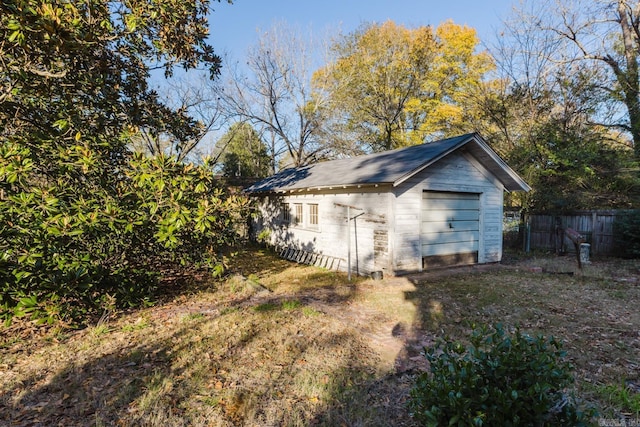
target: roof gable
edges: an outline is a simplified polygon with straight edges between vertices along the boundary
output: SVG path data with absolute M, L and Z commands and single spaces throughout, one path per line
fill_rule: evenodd
M 298 168 L 286 169 L 272 176 L 258 182 L 245 190 L 250 193 L 285 192 L 297 190 L 377 184 L 389 184 L 396 186 L 451 153 L 464 146 L 468 147 L 469 152 L 501 181 L 509 191 L 529 190 L 530 188 L 488 145 L 477 133 L 472 133 L 419 145 L 350 158 L 322 162 Z

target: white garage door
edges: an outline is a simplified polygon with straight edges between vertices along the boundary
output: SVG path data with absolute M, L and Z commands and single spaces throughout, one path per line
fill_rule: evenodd
M 473 193 L 438 192 L 424 191 L 422 203 L 421 242 L 422 247 L 423 267 L 439 265 L 476 263 L 479 245 L 479 211 L 480 207 L 479 194 Z

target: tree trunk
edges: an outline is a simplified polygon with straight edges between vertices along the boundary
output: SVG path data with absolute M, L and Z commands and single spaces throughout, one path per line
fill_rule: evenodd
M 630 19 L 629 13 L 632 18 L 637 18 L 638 12 L 638 4 L 633 8 L 627 4 L 627 0 L 618 0 L 617 9 L 622 36 L 622 40 L 624 47 L 624 55 L 626 64 L 626 72 L 622 73 L 614 68 L 620 84 L 624 92 L 624 98 L 629 114 L 629 123 L 634 145 L 634 153 L 636 158 L 640 159 L 640 89 L 638 62 L 638 57 L 640 56 L 638 34 L 636 31 L 638 28 L 638 23 L 637 19 Z

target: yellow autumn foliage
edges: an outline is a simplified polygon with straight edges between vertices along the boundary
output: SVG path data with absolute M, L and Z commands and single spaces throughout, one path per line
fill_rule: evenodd
M 338 40 L 333 47 L 334 60 L 314 74 L 314 89 L 325 93 L 331 101 L 331 109 L 338 131 L 347 132 L 374 151 L 389 149 L 426 142 L 434 135 L 441 136 L 464 130 L 464 116 L 465 104 L 475 89 L 481 84 L 483 76 L 493 68 L 492 58 L 485 52 L 477 52 L 479 41 L 474 29 L 448 21 L 435 28 L 428 26 L 409 28 L 387 21 L 381 24 L 370 24 Z

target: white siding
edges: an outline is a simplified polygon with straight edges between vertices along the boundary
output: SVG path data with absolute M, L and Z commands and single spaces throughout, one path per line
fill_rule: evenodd
M 395 236 L 393 244 L 396 251 L 394 270 L 405 271 L 414 271 L 422 269 L 421 238 L 420 240 L 421 207 L 423 191 L 446 191 L 479 194 L 480 211 L 479 220 L 478 262 L 483 263 L 500 261 L 502 249 L 502 220 L 503 186 L 475 160 L 464 153 L 456 152 L 435 163 L 425 170 L 415 175 L 393 190 L 395 197 Z
M 363 189 L 355 191 L 326 192 L 310 193 L 304 192 L 263 198 L 259 206 L 261 222 L 256 222 L 256 234 L 265 229 L 269 230 L 271 244 L 277 247 L 285 246 L 319 254 L 340 258 L 345 262 L 340 262 L 341 270 L 346 270 L 348 255 L 347 232 L 347 208 L 339 205 L 347 205 L 360 209 L 350 209 L 350 217 L 359 216 L 351 221 L 351 259 L 352 271 L 364 274 L 379 270 L 391 273 L 389 230 L 392 194 L 388 192 L 388 187 L 383 190 L 377 189 Z M 281 220 L 282 216 L 280 207 L 287 202 L 292 208 L 291 218 L 294 216 L 293 205 L 302 203 L 303 215 L 299 225 L 286 224 Z M 316 204 L 318 208 L 318 224 L 315 229 L 309 225 L 309 204 Z

